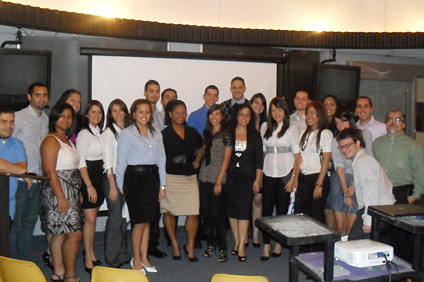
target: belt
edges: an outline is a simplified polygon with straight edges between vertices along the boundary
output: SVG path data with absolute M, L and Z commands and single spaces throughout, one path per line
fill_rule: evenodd
M 170 156 L 170 158 L 171 162 L 179 164 L 190 164 L 192 163 L 194 159 L 192 155 L 179 155 L 177 156 Z
M 158 169 L 157 165 L 127 165 L 127 169 L 129 169 L 138 172 L 142 174 L 154 174 L 158 173 Z
M 266 146 L 266 153 L 275 153 L 273 154 L 282 153 L 288 153 L 292 152 L 292 151 L 291 147 L 286 147 L 280 146 L 282 147 L 270 146 Z

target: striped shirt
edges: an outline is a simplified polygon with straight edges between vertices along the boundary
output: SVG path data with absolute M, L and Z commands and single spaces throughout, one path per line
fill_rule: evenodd
M 42 114 L 39 116 L 34 110 L 30 104 L 29 106 L 15 113 L 15 128 L 12 136 L 22 141 L 24 145 L 27 157 L 28 157 L 28 163 L 27 168 L 28 172 L 32 172 L 38 175 L 43 175 L 43 171 L 42 166 L 40 150 L 41 143 L 48 132 L 48 127 L 49 119 L 47 115 L 42 110 Z

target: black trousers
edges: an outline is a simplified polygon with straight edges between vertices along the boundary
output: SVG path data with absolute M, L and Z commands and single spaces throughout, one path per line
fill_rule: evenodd
M 363 216 L 364 212 L 365 209 L 363 208 L 361 209 L 360 209 L 356 212 L 357 218 L 352 226 L 352 227 L 348 236 L 348 240 L 350 241 L 353 240 L 366 239 L 370 239 L 370 233 L 365 233 L 362 228 L 363 224 L 364 224 L 362 216 Z
M 300 173 L 298 182 L 299 182 L 298 188 L 296 193 L 296 197 L 295 208 L 294 210 L 296 214 L 303 213 L 324 224 L 326 224 L 324 212 L 325 207 L 327 198 L 329 191 L 329 177 L 326 175 L 323 182 L 322 193 L 322 197 L 315 199 L 313 197 L 314 191 L 318 177 L 319 177 L 319 173 L 307 175 Z
M 290 203 L 290 193 L 284 189 L 286 185 L 291 178 L 292 173 L 290 172 L 287 176 L 278 178 L 269 177 L 264 174 L 263 176 L 262 195 L 262 216 L 272 216 L 275 207 L 277 215 L 282 215 L 287 213 L 288 207 Z M 266 232 L 262 232 L 263 242 L 265 244 L 270 244 L 270 235 Z
M 227 244 L 226 235 L 227 231 L 226 224 L 226 218 L 224 208 L 224 202 L 222 190 L 219 195 L 214 195 L 214 183 L 205 182 L 199 181 L 200 203 L 200 212 L 203 216 L 204 225 L 209 231 L 207 235 L 207 242 L 209 246 L 213 246 L 218 245 L 219 250 L 227 250 Z

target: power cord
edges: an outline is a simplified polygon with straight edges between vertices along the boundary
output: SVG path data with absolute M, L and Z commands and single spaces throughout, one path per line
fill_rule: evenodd
M 384 257 L 385 260 L 385 264 L 387 269 L 389 273 L 389 282 L 393 281 L 392 280 L 392 270 L 391 265 L 395 266 L 397 273 L 397 281 L 399 282 L 400 280 L 400 275 L 398 267 L 396 264 L 388 260 L 386 254 L 382 252 L 377 252 L 377 256 L 380 257 Z

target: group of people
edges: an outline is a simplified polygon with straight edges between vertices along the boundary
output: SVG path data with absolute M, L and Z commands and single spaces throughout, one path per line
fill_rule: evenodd
M 42 258 L 53 268 L 52 281 L 77 281 L 75 266 L 81 238 L 84 243 L 85 271 L 90 272 L 95 265 L 101 264 L 92 250 L 98 209 L 106 198 L 108 210 L 104 245 L 106 264 L 115 268 L 127 263 L 144 273 L 158 271 L 149 260 L 149 254 L 162 259 L 167 254 L 158 250 L 159 226 L 161 214 L 170 243 L 173 260 L 181 260 L 183 252 L 190 262 L 198 262 L 194 251 L 196 234 L 199 228 L 199 217 L 207 238 L 207 247 L 202 256 L 211 258 L 218 247 L 218 262 L 228 261 L 228 251 L 242 262 L 247 261 L 245 249 L 248 244 L 249 222 L 253 222 L 252 227 L 253 247 L 260 247 L 259 231 L 254 224 L 257 217 L 287 214 L 291 191 L 296 193 L 295 213 L 303 213 L 353 239 L 366 238 L 371 230 L 371 219 L 367 214 L 367 206 L 400 203 L 414 203 L 424 193 L 424 164 L 421 146 L 404 133 L 406 117 L 400 110 L 388 111 L 384 124 L 373 119 L 371 98 L 362 96 L 357 99 L 355 113 L 358 118 L 356 123 L 352 111 L 341 106 L 336 96 L 326 96 L 323 103 L 311 100 L 307 91 L 297 91 L 294 101 L 296 111 L 291 116 L 286 101 L 281 97 L 274 97 L 268 105 L 263 94 L 257 93 L 249 100 L 244 97 L 246 86 L 242 77 L 234 77 L 231 82 L 232 98 L 217 105 L 220 90 L 212 84 L 203 93 L 204 105 L 187 118 L 187 108 L 174 89 L 168 88 L 161 93 L 158 81 L 150 80 L 144 86 L 144 99 L 136 99 L 129 109 L 121 99 L 111 101 L 106 113 L 100 101 L 89 100 L 81 113 L 81 94 L 75 89 L 68 89 L 52 108 L 49 117 L 43 112 L 49 97 L 47 87 L 39 82 L 31 85 L 28 91 L 29 107 L 15 113 L 7 107 L 0 105 L 0 170 L 19 174 L 34 173 L 47 176 L 49 181 L 39 181 L 26 178 L 10 180 L 11 257 L 28 259 L 33 229 L 40 210 L 42 229 L 46 234 L 48 249 Z M 277 243 L 272 247 L 270 235 L 262 232 L 263 251 L 260 261 L 280 256 L 284 249 Z M 177 216 L 186 216 L 187 243 L 181 249 L 176 238 Z M 128 210 L 131 227 L 132 257 L 127 250 L 125 210 Z M 227 246 L 227 228 L 229 224 L 234 240 L 230 252 Z M 159 111 L 156 106 L 160 99 L 163 109 Z

